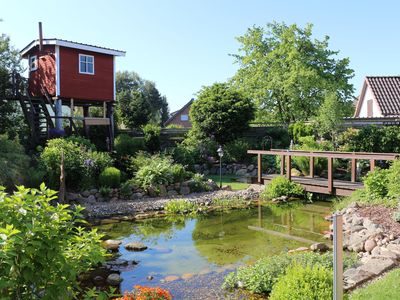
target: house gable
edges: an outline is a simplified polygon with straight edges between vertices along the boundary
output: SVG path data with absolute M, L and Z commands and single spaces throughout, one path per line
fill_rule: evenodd
M 383 116 L 378 102 L 377 101 L 373 92 L 373 91 L 369 85 L 367 79 L 366 80 L 365 78 L 364 83 L 359 99 L 357 103 L 356 111 L 354 117 L 358 118 L 377 117 L 381 117 Z

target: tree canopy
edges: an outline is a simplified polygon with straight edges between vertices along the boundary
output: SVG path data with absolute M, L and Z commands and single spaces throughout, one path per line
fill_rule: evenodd
M 328 46 L 329 37 L 325 35 L 324 40 L 312 39 L 312 24 L 308 24 L 303 29 L 294 24 L 289 26 L 284 23 L 270 23 L 264 28 L 256 26 L 248 29 L 244 35 L 237 38 L 240 44 L 239 53 L 233 55 L 240 67 L 231 82 L 248 96 L 252 98 L 257 105 L 257 120 L 264 121 L 276 121 L 286 123 L 308 120 L 317 115 L 318 109 L 323 102 L 324 96 L 327 91 L 336 91 L 340 103 L 344 104 L 352 100 L 353 86 L 348 82 L 354 75 L 354 71 L 349 68 L 349 58 L 340 59 L 336 58 L 339 52 L 330 50 Z
M 223 83 L 217 83 L 208 87 L 203 87 L 198 94 L 198 99 L 193 102 L 190 111 L 190 116 L 192 123 L 194 132 L 197 132 L 205 138 L 212 138 L 220 144 L 224 144 L 239 136 L 242 132 L 248 128 L 250 122 L 254 116 L 254 107 L 250 99 L 245 97 L 242 93 L 234 89 L 227 84 Z
M 141 78 L 137 73 L 125 71 L 123 72 L 117 72 L 116 77 L 117 107 L 118 117 L 126 126 L 133 128 L 137 128 L 150 122 L 162 125 L 168 118 L 169 113 L 167 100 L 165 96 L 161 96 L 154 82 Z

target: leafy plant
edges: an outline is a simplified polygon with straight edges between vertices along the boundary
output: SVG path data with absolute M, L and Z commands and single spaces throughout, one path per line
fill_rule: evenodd
M 250 143 L 244 139 L 240 138 L 241 139 L 237 139 L 230 142 L 225 145 L 224 149 L 226 153 L 226 157 L 224 157 L 224 161 L 230 162 L 243 163 L 249 161 L 250 158 L 246 151 L 250 149 Z
M 308 136 L 313 136 L 313 131 L 314 131 L 312 126 L 304 123 L 305 122 L 296 122 L 294 123 L 289 125 L 289 131 L 292 138 L 294 142 L 299 142 L 300 140 L 300 138 Z
M 190 201 L 181 199 L 176 199 L 178 200 L 172 200 L 166 203 L 165 207 L 164 208 L 167 213 L 172 214 L 189 214 L 194 213 L 196 212 L 198 207 L 195 202 Z
M 118 169 L 114 167 L 107 167 L 101 173 L 99 177 L 99 183 L 101 186 L 105 186 L 113 188 L 117 188 L 120 186 L 121 176 L 121 171 Z
M 119 134 L 115 140 L 115 148 L 116 152 L 119 157 L 130 156 L 134 156 L 137 152 L 142 151 L 146 149 L 145 143 L 143 138 L 139 137 L 130 137 L 129 135 L 125 134 Z
M 144 139 L 144 141 L 145 145 L 149 152 L 154 153 L 160 151 L 160 147 L 161 143 L 160 139 L 161 127 L 153 124 L 147 124 L 147 125 L 143 127 Z
M 119 191 L 120 195 L 124 198 L 128 198 L 132 193 L 132 185 L 129 181 L 125 181 L 120 187 Z
M 268 183 L 265 188 L 261 195 L 261 198 L 266 199 L 271 199 L 276 198 L 281 196 L 296 197 L 303 197 L 305 194 L 304 188 L 300 185 L 287 179 L 286 177 L 282 176 L 277 176 Z
M 102 197 L 108 199 L 110 197 L 111 193 L 111 188 L 107 186 L 102 186 L 101 188 L 100 186 L 99 192 Z
M 206 182 L 203 174 L 195 173 L 189 183 L 190 190 L 193 192 L 197 192 L 208 191 L 211 189 L 209 185 Z
M 295 264 L 285 271 L 285 275 L 281 276 L 273 287 L 269 300 L 275 300 L 300 299 L 298 300 L 307 299 L 332 299 L 333 281 L 333 273 L 331 268 L 328 269 L 322 266 L 317 265 L 311 266 L 310 265 L 304 266 Z
M 6 135 L 0 135 L 0 185 L 6 186 L 10 190 L 14 188 L 15 185 L 22 184 L 25 177 L 25 173 L 28 168 L 30 159 L 25 153 L 23 148 L 17 140 L 9 140 Z
M 380 169 L 381 168 L 377 168 L 372 172 L 370 172 L 365 176 L 363 180 L 365 189 L 365 193 L 366 192 L 368 197 L 370 197 L 374 199 L 379 198 L 386 197 L 388 192 L 388 181 L 389 183 L 388 176 L 388 170 Z
M 92 151 L 96 151 L 97 150 L 95 145 L 89 140 L 81 136 L 77 136 L 73 135 L 66 138 L 65 139 L 66 141 L 70 141 L 80 146 L 84 146 L 87 149 Z
M 101 235 L 94 230 L 88 230 L 78 226 L 83 223 L 82 214 L 82 207 L 76 206 L 74 210 L 69 210 L 67 205 L 60 205 L 55 206 L 51 204 L 56 198 L 56 192 L 48 189 L 42 184 L 39 189 L 31 189 L 20 186 L 11 196 L 5 193 L 0 187 L 0 275 L 1 281 L 0 298 L 5 299 L 70 299 L 76 293 L 78 286 L 77 278 L 78 274 L 89 271 L 93 266 L 104 261 L 105 251 L 100 244 Z

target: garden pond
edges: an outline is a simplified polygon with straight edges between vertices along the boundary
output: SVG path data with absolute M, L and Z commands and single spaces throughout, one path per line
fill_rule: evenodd
M 323 218 L 330 213 L 331 207 L 329 202 L 317 202 L 312 204 L 298 205 L 288 207 L 260 205 L 254 208 L 211 213 L 192 217 L 167 217 L 130 222 L 126 221 L 96 226 L 101 233 L 105 234 L 107 238 L 122 240 L 122 244 L 119 248 L 118 259 L 132 262 L 127 266 L 121 266 L 116 268 L 123 279 L 120 285 L 121 292 L 132 290 L 133 285 L 159 286 L 170 290 L 175 299 L 202 299 L 247 298 L 249 297 L 232 293 L 228 295 L 221 288 L 224 276 L 239 266 L 251 263 L 264 256 L 276 254 L 317 242 L 328 242 L 323 237 L 323 232 L 329 229 L 329 222 Z M 129 242 L 142 242 L 149 248 L 140 252 L 134 252 L 126 250 L 123 245 Z

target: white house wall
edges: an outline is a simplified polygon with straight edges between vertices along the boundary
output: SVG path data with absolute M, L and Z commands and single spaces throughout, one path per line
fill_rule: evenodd
M 364 98 L 362 99 L 360 111 L 358 116 L 355 117 L 363 118 L 367 118 L 368 116 L 368 100 L 373 100 L 373 116 L 371 117 L 383 117 L 383 116 L 379 107 L 376 100 L 373 97 L 373 95 L 370 87 L 368 86 L 367 85 L 366 91 L 364 95 Z

